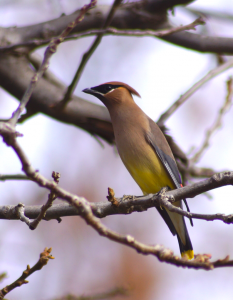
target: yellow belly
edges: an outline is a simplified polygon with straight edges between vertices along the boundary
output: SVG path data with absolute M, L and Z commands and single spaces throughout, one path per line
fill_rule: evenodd
M 174 190 L 175 186 L 165 168 L 156 154 L 152 148 L 148 145 L 144 145 L 144 149 L 137 148 L 137 152 L 135 147 L 130 147 L 130 151 L 119 151 L 121 158 L 129 172 L 141 189 L 144 194 L 156 193 L 160 191 L 162 187 L 168 186 Z M 184 245 L 186 244 L 185 231 L 184 221 L 182 216 L 171 212 L 165 208 L 181 240 Z M 193 250 L 189 250 L 181 254 L 182 256 L 186 254 L 190 260 L 194 257 Z M 178 207 L 181 207 L 181 202 L 179 201 L 172 204 Z
M 136 159 L 132 156 L 125 161 L 123 160 L 126 167 L 130 173 L 141 189 L 144 194 L 156 193 L 160 191 L 162 187 L 168 186 L 172 189 L 176 188 L 175 187 L 174 183 L 173 183 L 163 165 L 158 157 L 152 149 L 153 152 L 147 150 L 147 156 L 141 157 L 141 159 Z M 183 220 L 182 216 L 171 212 L 165 208 L 174 225 L 177 232 L 178 232 L 183 244 L 185 244 L 185 233 L 183 224 Z M 181 207 L 181 202 L 179 201 L 172 204 L 178 207 Z
M 130 173 L 141 189 L 144 194 L 155 193 L 159 192 L 163 187 L 168 186 L 172 189 L 176 188 L 175 187 L 163 165 L 160 160 L 155 153 L 150 147 L 147 151 L 147 155 L 140 156 L 136 156 L 132 155 L 127 157 L 127 158 L 123 156 L 122 159 L 126 167 Z

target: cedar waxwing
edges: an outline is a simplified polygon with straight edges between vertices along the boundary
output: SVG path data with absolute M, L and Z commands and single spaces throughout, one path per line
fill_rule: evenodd
M 116 144 L 119 154 L 124 164 L 133 178 L 139 186 L 144 194 L 156 193 L 166 186 L 173 189 L 182 187 L 181 179 L 174 157 L 165 137 L 157 124 L 144 113 L 133 100 L 132 94 L 140 97 L 138 92 L 125 83 L 119 82 L 109 82 L 90 88 L 84 89 L 83 92 L 93 95 L 100 99 L 109 111 L 113 126 Z M 160 207 L 156 207 L 158 211 L 168 226 L 172 234 L 177 236 L 181 253 L 182 256 L 187 255 L 189 259 L 193 258 L 194 254 L 191 242 L 185 222 L 184 217 L 176 213 L 171 212 L 165 208 Z M 180 201 L 172 204 L 182 208 L 182 203 Z

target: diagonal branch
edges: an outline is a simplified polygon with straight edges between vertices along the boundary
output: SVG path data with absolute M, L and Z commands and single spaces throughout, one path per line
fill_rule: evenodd
M 54 257 L 50 254 L 52 250 L 52 248 L 45 248 L 43 252 L 40 255 L 40 257 L 37 263 L 36 263 L 31 269 L 29 265 L 27 265 L 27 268 L 22 274 L 16 281 L 0 290 L 0 300 L 4 298 L 6 294 L 7 294 L 17 287 L 18 287 L 29 282 L 25 279 L 27 278 L 36 271 L 40 270 L 48 263 L 49 259 L 54 259 Z
M 230 59 L 230 60 L 219 66 L 218 66 L 210 71 L 200 80 L 195 84 L 184 94 L 176 101 L 175 101 L 169 109 L 161 115 L 157 123 L 161 127 L 167 120 L 183 103 L 195 92 L 205 83 L 228 69 L 233 67 L 233 59 Z
M 63 31 L 57 38 L 53 38 L 46 50 L 45 52 L 43 61 L 37 72 L 36 72 L 32 78 L 30 83 L 18 107 L 14 113 L 9 121 L 10 125 L 15 126 L 17 122 L 20 115 L 26 106 L 38 81 L 43 75 L 44 73 L 47 69 L 49 65 L 49 61 L 51 57 L 56 51 L 59 44 L 63 42 L 65 37 L 69 34 L 74 27 L 83 20 L 85 13 L 90 9 L 96 5 L 96 0 L 91 0 L 91 1 L 88 5 L 84 5 L 82 9 L 81 8 L 80 13 L 77 18 L 66 27 Z
M 227 82 L 227 95 L 225 100 L 217 115 L 217 117 L 213 125 L 207 130 L 206 135 L 202 144 L 198 150 L 196 150 L 196 152 L 193 157 L 189 160 L 189 164 L 192 165 L 198 162 L 200 159 L 202 155 L 205 150 L 209 145 L 210 140 L 214 132 L 222 125 L 222 121 L 224 116 L 229 110 L 232 104 L 233 90 L 233 82 L 232 77 L 230 77 Z
M 39 214 L 36 219 L 28 224 L 30 229 L 32 230 L 36 229 L 39 224 L 43 218 L 45 218 L 47 210 L 51 207 L 52 207 L 53 202 L 57 197 L 56 193 L 50 191 L 48 199 L 46 203 L 42 206 Z M 53 172 L 52 175 L 53 178 L 55 183 L 57 184 L 59 183 L 60 173 L 56 172 Z
M 63 99 L 60 103 L 59 106 L 60 108 L 64 108 L 71 99 L 71 95 L 72 95 L 78 83 L 84 69 L 88 61 L 100 43 L 104 34 L 104 32 L 98 34 L 95 39 L 88 51 L 83 55 L 81 62 L 71 83 L 69 86 Z M 120 4 L 122 0 L 114 0 L 114 2 L 106 19 L 102 29 L 106 29 L 109 25 L 110 24 L 115 12 Z

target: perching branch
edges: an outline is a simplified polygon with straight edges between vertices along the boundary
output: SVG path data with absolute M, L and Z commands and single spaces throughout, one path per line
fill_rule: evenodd
M 169 191 L 162 193 L 152 194 L 144 196 L 125 196 L 121 198 L 115 198 L 113 190 L 111 188 L 108 197 L 109 202 L 90 203 L 90 207 L 94 216 L 101 218 L 111 215 L 124 214 L 130 214 L 134 212 L 141 212 L 156 206 L 166 206 L 169 210 L 174 211 L 188 218 L 200 219 L 208 221 L 220 220 L 227 224 L 233 224 L 233 215 L 215 214 L 201 214 L 184 211 L 170 204 L 185 198 L 193 198 L 198 195 L 216 188 L 228 185 L 233 185 L 233 172 L 224 172 L 216 174 L 210 178 L 179 189 Z M 53 204 L 52 207 L 47 210 L 45 219 L 48 220 L 53 219 L 57 219 L 61 217 L 79 215 L 81 214 L 80 210 L 70 205 L 63 203 L 65 204 Z M 19 204 L 16 206 L 10 205 L 0 206 L 0 219 L 9 219 L 13 220 L 19 218 L 18 207 L 23 205 Z M 33 219 L 37 218 L 41 211 L 41 206 L 25 206 L 20 216 L 22 219 L 22 216 L 26 218 Z
M 163 261 L 173 265 L 185 267 L 189 268 L 210 270 L 216 267 L 233 266 L 233 261 L 229 261 L 229 257 L 227 257 L 223 260 L 219 260 L 214 262 L 209 261 L 210 256 L 203 260 L 203 256 L 201 259 L 195 259 L 191 261 L 175 256 L 171 250 L 164 249 L 164 247 L 158 245 L 156 246 L 149 246 L 136 241 L 131 235 L 122 235 L 109 229 L 103 224 L 101 223 L 99 219 L 94 216 L 91 208 L 91 204 L 85 199 L 72 194 L 59 187 L 56 183 L 47 179 L 34 169 L 31 165 L 25 153 L 16 140 L 15 133 L 4 127 L 1 133 L 6 144 L 12 147 L 19 159 L 22 165 L 22 169 L 28 177 L 35 181 L 40 186 L 49 190 L 57 195 L 57 196 L 66 201 L 73 206 L 80 212 L 80 216 L 94 229 L 101 235 L 111 240 L 125 245 L 134 249 L 138 252 L 146 255 L 150 254 L 156 256 L 161 261 Z M 222 184 L 233 184 L 233 172 L 227 172 L 223 174 L 217 174 L 211 178 L 210 182 L 202 184 L 202 182 L 198 183 L 198 189 L 187 192 L 188 197 L 193 197 L 196 195 L 197 191 L 202 192 L 206 190 L 207 186 L 212 185 L 216 187 L 222 186 Z M 180 199 L 183 198 L 182 191 L 186 189 L 187 191 L 187 186 L 181 189 L 175 190 L 177 194 L 176 200 Z M 171 202 L 176 201 L 172 196 Z
M 49 259 L 54 259 L 54 257 L 50 254 L 52 250 L 52 248 L 45 248 L 43 252 L 40 255 L 40 257 L 37 263 L 36 263 L 31 269 L 29 265 L 27 265 L 27 268 L 22 274 L 16 281 L 9 285 L 8 285 L 1 290 L 0 291 L 0 300 L 4 298 L 6 294 L 7 294 L 17 287 L 22 286 L 20 285 L 25 284 L 29 282 L 25 279 L 27 278 L 36 271 L 40 270 L 48 263 Z

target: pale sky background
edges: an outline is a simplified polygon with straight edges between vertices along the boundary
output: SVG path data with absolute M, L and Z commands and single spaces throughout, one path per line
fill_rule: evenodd
M 77 294 L 98 292 L 129 282 L 133 295 L 130 299 L 161 300 L 232 299 L 232 284 L 233 268 L 218 269 L 213 271 L 197 271 L 178 268 L 159 262 L 156 258 L 149 256 L 141 256 L 133 250 L 109 241 L 99 236 L 78 217 L 64 218 L 61 224 L 53 220 L 49 222 L 42 222 L 35 231 L 30 231 L 26 225 L 19 221 L 0 221 L 0 273 L 6 271 L 9 277 L 1 284 L 2 288 L 19 277 L 27 264 L 33 265 L 37 260 L 40 252 L 46 247 L 53 247 L 54 260 L 49 262 L 45 268 L 29 277 L 29 284 L 16 289 L 7 296 L 8 299 L 50 299 L 70 293 Z M 135 98 L 136 103 L 155 121 L 182 94 L 216 65 L 216 57 L 211 54 L 203 54 L 172 45 L 151 37 L 141 38 L 105 37 L 86 67 L 75 94 L 99 104 L 98 99 L 80 92 L 85 88 L 108 81 L 117 80 L 128 83 L 140 93 L 141 98 Z M 37 115 L 16 129 L 25 136 L 18 139 L 36 169 L 49 178 L 53 170 L 61 172 L 60 186 L 91 201 L 106 201 L 107 188 L 111 186 L 119 197 L 125 194 L 141 195 L 141 191 L 131 178 L 113 147 L 105 143 L 104 149 L 86 132 L 76 127 L 60 123 L 43 115 Z M 226 95 L 226 81 L 233 73 L 231 69 L 206 84 L 187 101 L 166 123 L 171 134 L 184 151 L 188 152 L 202 142 L 206 131 L 213 123 Z M 62 12 L 69 13 L 79 8 L 86 1 L 58 1 L 54 0 L 32 1 L 2 1 L 0 3 L 0 26 L 20 26 L 45 21 L 59 16 Z M 154 208 L 146 212 L 133 214 L 128 216 L 112 216 L 102 220 L 109 227 L 119 232 L 132 234 L 140 241 L 150 244 L 162 244 L 179 254 L 177 239 L 172 236 Z M 187 222 L 195 253 L 211 253 L 214 259 L 223 258 L 229 254 L 233 259 L 232 225 L 226 225 L 219 221 L 210 222 L 195 220 L 193 229 Z M 211 140 L 211 147 L 206 151 L 198 165 L 212 168 L 218 171 L 233 169 L 233 121 L 231 109 L 225 117 L 222 128 L 215 133 Z M 93 37 L 65 43 L 61 45 L 51 61 L 50 69 L 66 84 L 70 84 L 84 51 L 89 47 Z M 8 181 L 0 184 L 1 205 L 22 202 L 29 205 L 45 203 L 48 193 L 31 182 Z M 219 212 L 228 214 L 233 213 L 232 186 L 210 191 L 211 201 L 204 195 L 189 200 L 190 211 L 210 214 Z M 0 174 L 20 173 L 21 168 L 19 162 L 11 149 L 0 143 L 1 160 L 0 165 Z M 189 6 L 193 8 L 203 8 L 233 15 L 233 4 L 232 0 L 218 1 L 199 0 Z M 210 18 L 208 22 L 207 29 L 210 34 L 232 37 L 233 20 L 220 22 Z M 19 103 L 4 91 L 0 89 L 0 118 L 8 118 Z M 183 8 L 177 8 L 171 20 L 176 25 L 190 23 L 195 18 Z M 141 287 L 133 286 L 140 281 L 144 282 Z M 44 48 L 37 52 L 43 56 Z

